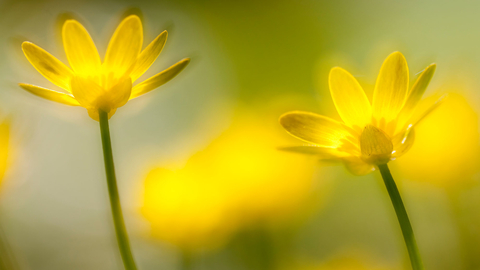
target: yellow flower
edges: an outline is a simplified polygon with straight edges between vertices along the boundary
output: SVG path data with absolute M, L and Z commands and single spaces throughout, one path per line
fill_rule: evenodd
M 276 146 L 282 139 L 261 121 L 256 118 L 247 120 L 242 115 L 242 120 L 238 121 L 203 150 L 192 156 L 182 168 L 173 170 L 158 168 L 151 171 L 144 182 L 144 193 L 142 199 L 142 213 L 151 225 L 151 232 L 153 236 L 185 250 L 194 251 L 217 248 L 242 229 L 259 226 L 270 227 L 292 225 L 302 217 L 308 215 L 309 209 L 320 191 L 315 187 L 313 177 L 315 168 L 313 160 L 300 156 L 277 152 Z
M 148 92 L 167 82 L 179 73 L 189 62 L 188 58 L 184 59 L 165 70 L 134 86 L 134 82 L 151 66 L 160 53 L 166 41 L 167 35 L 165 30 L 158 36 L 142 51 L 143 35 L 142 23 L 137 15 L 131 15 L 124 19 L 117 28 L 109 42 L 104 60 L 102 62 L 94 42 L 85 28 L 77 20 L 67 20 L 64 24 L 62 30 L 62 38 L 64 47 L 70 67 L 68 67 L 56 58 L 38 46 L 30 42 L 23 42 L 22 48 L 25 55 L 29 61 L 43 76 L 62 89 L 61 92 L 23 83 L 19 84 L 24 89 L 38 96 L 67 105 L 81 106 L 87 109 L 90 117 L 98 121 L 98 109 L 104 110 L 111 117 L 119 107 L 125 105 L 128 100 L 135 98 Z
M 415 110 L 435 71 L 436 65 L 432 64 L 423 71 L 409 91 L 409 72 L 406 60 L 400 52 L 394 52 L 384 61 L 377 79 L 373 95 L 373 101 L 371 105 L 361 86 L 353 76 L 344 69 L 336 67 L 331 70 L 329 76 L 329 87 L 335 105 L 343 123 L 324 116 L 312 113 L 295 111 L 287 113 L 280 117 L 280 123 L 290 134 L 313 145 L 293 148 L 291 150 L 309 153 L 316 153 L 328 159 L 341 160 L 352 173 L 359 175 L 367 174 L 375 170 L 375 166 L 388 163 L 406 153 L 412 145 L 414 140 L 414 128 L 423 118 L 439 105 L 443 97 L 424 110 Z

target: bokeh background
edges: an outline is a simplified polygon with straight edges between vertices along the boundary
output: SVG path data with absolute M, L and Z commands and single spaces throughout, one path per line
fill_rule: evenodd
M 58 269 L 122 269 L 113 231 L 104 172 L 98 123 L 89 118 L 84 109 L 64 106 L 35 97 L 19 88 L 18 82 L 54 87 L 30 65 L 21 52 L 21 41 L 33 41 L 66 63 L 59 32 L 63 19 L 75 17 L 87 27 L 102 56 L 117 24 L 128 14 L 138 14 L 142 17 L 146 45 L 165 28 L 170 33 L 163 52 L 144 78 L 154 74 L 185 57 L 191 57 L 191 64 L 174 79 L 147 96 L 132 101 L 117 111 L 110 122 L 120 192 L 133 251 L 140 269 L 302 269 L 409 269 L 406 249 L 387 193 L 377 172 L 361 177 L 351 176 L 342 165 L 319 162 L 313 158 L 277 151 L 277 147 L 299 145 L 299 141 L 287 135 L 278 124 L 278 117 L 289 110 L 306 110 L 339 119 L 329 94 L 327 78 L 330 67 L 339 66 L 351 71 L 370 95 L 383 59 L 393 51 L 401 51 L 407 58 L 412 79 L 430 63 L 437 62 L 437 71 L 425 96 L 449 93 L 447 101 L 418 127 L 416 141 L 411 151 L 390 165 L 412 221 L 426 270 L 480 269 L 480 157 L 478 115 L 480 111 L 480 3 L 473 1 L 383 1 L 377 0 L 351 1 L 252 1 L 195 0 L 185 1 L 49 1 L 1 0 L 0 5 L 0 111 L 11 118 L 8 168 L 0 188 L 0 256 L 13 269 L 53 270 Z

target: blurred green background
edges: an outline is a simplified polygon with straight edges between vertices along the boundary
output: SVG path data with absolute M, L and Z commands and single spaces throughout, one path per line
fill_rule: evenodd
M 411 151 L 391 166 L 412 221 L 426 269 L 480 269 L 480 209 L 478 113 L 480 109 L 480 33 L 480 3 L 473 1 L 252 1 L 144 1 L 0 1 L 0 86 L 1 112 L 12 115 L 11 165 L 2 184 L 0 199 L 0 228 L 20 269 L 122 269 L 113 233 L 105 180 L 98 123 L 90 119 L 84 109 L 67 107 L 38 98 L 20 89 L 16 83 L 23 82 L 54 88 L 28 62 L 22 54 L 20 44 L 28 39 L 67 63 L 58 33 L 59 23 L 67 15 L 79 19 L 89 31 L 102 55 L 116 26 L 127 12 L 141 14 L 144 25 L 145 45 L 166 28 L 169 32 L 167 43 L 160 57 L 147 73 L 145 79 L 185 57 L 191 57 L 191 64 L 173 80 L 147 96 L 130 102 L 119 110 L 110 122 L 119 186 L 127 225 L 139 269 L 180 269 L 186 260 L 195 269 L 409 269 L 406 251 L 387 193 L 377 172 L 361 177 L 351 176 L 343 166 L 307 162 L 299 173 L 309 186 L 308 190 L 291 197 L 306 200 L 280 219 L 270 217 L 283 212 L 282 194 L 252 220 L 230 231 L 222 242 L 210 248 L 208 242 L 193 251 L 155 236 L 154 229 L 142 213 L 145 178 L 152 169 L 176 166 L 181 169 L 197 153 L 205 149 L 233 127 L 241 133 L 244 114 L 255 120 L 248 127 L 266 126 L 280 146 L 300 144 L 285 133 L 277 123 L 279 115 L 290 110 L 306 110 L 338 118 L 328 90 L 328 71 L 335 66 L 341 66 L 355 75 L 367 92 L 371 94 L 382 60 L 393 51 L 401 51 L 407 58 L 412 79 L 430 63 L 437 62 L 438 69 L 425 95 L 450 93 L 449 100 L 417 129 L 417 140 Z M 244 202 L 254 206 L 246 208 L 245 219 L 277 185 L 274 180 L 254 187 L 258 191 Z M 286 170 L 283 166 L 259 159 L 271 170 Z M 225 187 L 234 171 L 225 172 Z M 236 223 L 226 217 L 217 225 Z M 236 151 L 224 158 L 236 162 Z M 295 164 L 305 157 L 292 155 Z M 207 176 L 192 179 L 201 184 Z M 281 181 L 282 185 L 288 190 L 289 181 Z M 300 180 L 290 174 L 292 184 Z M 315 170 L 306 177 L 303 170 Z M 238 166 L 239 175 L 247 168 Z M 196 225 L 193 218 L 186 223 Z

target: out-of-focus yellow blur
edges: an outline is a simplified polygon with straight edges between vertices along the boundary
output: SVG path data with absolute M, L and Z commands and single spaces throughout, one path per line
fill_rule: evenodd
M 292 223 L 303 215 L 305 210 L 310 208 L 306 203 L 314 203 L 312 196 L 321 196 L 313 177 L 316 163 L 316 159 L 290 154 L 276 149 L 286 142 L 270 125 L 265 125 L 263 120 L 244 110 L 240 117 L 236 118 L 230 127 L 204 149 L 192 156 L 181 169 L 156 168 L 149 173 L 145 182 L 142 212 L 150 223 L 153 235 L 182 249 L 193 250 L 217 246 L 232 237 L 232 234 L 246 228 L 278 226 L 286 222 Z
M 1 185 L 9 164 L 10 146 L 10 132 L 11 126 L 10 119 L 6 118 L 5 118 L 1 120 L 0 125 L 0 185 Z
M 472 184 L 473 176 L 480 171 L 480 167 L 478 165 L 480 157 L 480 142 L 478 120 L 478 116 L 472 107 L 471 103 L 463 96 L 457 93 L 450 93 L 442 104 L 433 112 L 417 127 L 415 142 L 410 152 L 396 162 L 403 177 L 417 181 L 422 181 L 449 188 L 456 187 L 460 187 Z M 430 100 L 435 99 L 432 96 Z

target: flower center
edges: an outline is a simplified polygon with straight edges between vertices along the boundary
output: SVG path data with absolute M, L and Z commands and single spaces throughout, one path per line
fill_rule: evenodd
M 363 160 L 368 163 L 377 165 L 389 163 L 393 149 L 392 141 L 386 133 L 374 126 L 369 124 L 364 129 L 360 137 L 360 146 Z

